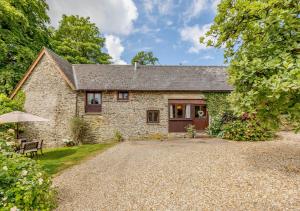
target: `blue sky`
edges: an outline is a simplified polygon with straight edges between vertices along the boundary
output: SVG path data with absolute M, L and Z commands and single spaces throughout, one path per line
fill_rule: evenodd
M 208 29 L 213 20 L 219 0 L 83 0 L 47 0 L 49 7 L 49 15 L 51 19 L 51 24 L 56 28 L 62 14 L 72 14 L 91 17 L 91 21 L 96 23 L 102 33 L 106 38 L 105 50 L 113 57 L 113 62 L 117 64 L 123 64 L 130 63 L 131 58 L 139 51 L 152 51 L 162 65 L 176 65 L 180 64 L 187 65 L 223 65 L 223 49 L 208 48 L 198 42 L 200 36 L 204 34 Z

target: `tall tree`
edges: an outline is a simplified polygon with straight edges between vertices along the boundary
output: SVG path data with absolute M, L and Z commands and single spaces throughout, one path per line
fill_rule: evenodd
M 95 24 L 90 22 L 90 18 L 88 17 L 86 18 L 72 15 L 70 16 L 63 15 L 62 19 L 60 22 L 58 30 L 54 32 L 53 40 L 52 42 L 54 51 L 72 63 L 92 63 L 109 64 L 111 57 L 107 54 L 101 51 L 101 49 L 104 46 L 105 38 L 101 37 L 100 31 Z
M 225 59 L 231 63 L 228 68 L 230 77 L 229 80 L 234 87 L 234 91 L 231 95 L 231 100 L 237 113 L 247 112 L 254 115 L 268 125 L 277 127 L 279 122 L 280 116 L 286 115 L 296 128 L 300 128 L 300 32 L 300 7 L 299 0 L 222 0 L 218 7 L 218 12 L 210 29 L 205 38 L 201 37 L 200 41 L 216 47 L 225 46 Z
M 158 59 L 158 58 L 153 55 L 153 52 L 149 52 L 141 51 L 139 52 L 135 55 L 131 61 L 132 65 L 133 64 L 136 62 L 141 65 L 153 65 L 157 64 L 159 60 Z
M 46 26 L 49 22 L 49 18 L 47 14 L 48 5 L 46 4 L 45 0 L 27 0 L 23 1 L 17 0 L 1 0 L 0 3 L 0 92 L 7 94 L 13 89 L 35 57 L 38 52 L 44 46 L 49 46 L 49 33 Z

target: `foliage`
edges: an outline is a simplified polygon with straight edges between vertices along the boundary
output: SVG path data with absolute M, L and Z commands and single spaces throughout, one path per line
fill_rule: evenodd
M 300 23 L 299 14 L 300 8 L 298 0 L 247 0 L 243 1 L 227 0 L 222 0 L 218 7 L 218 12 L 210 29 L 206 35 L 206 38 L 202 37 L 200 41 L 212 46 L 225 48 L 225 60 L 230 63 L 228 68 L 230 77 L 229 76 L 230 83 L 234 86 L 235 90 L 230 97 L 235 112 L 240 115 L 246 112 L 250 114 L 255 114 L 261 123 L 269 127 L 278 128 L 280 121 L 280 116 L 284 114 L 288 116 L 291 123 L 295 124 L 298 129 L 300 128 L 300 65 L 299 61 L 300 45 Z
M 22 111 L 23 109 L 24 104 L 25 100 L 25 96 L 24 92 L 18 92 L 14 99 L 11 99 L 4 94 L 1 94 L 0 92 L 0 115 L 3 114 L 8 113 L 14 111 Z
M 77 117 L 73 117 L 71 120 L 70 126 L 71 130 L 71 134 L 72 140 L 76 145 L 80 143 L 85 143 L 87 140 L 88 132 L 89 128 L 87 123 L 83 118 Z
M 158 63 L 158 58 L 153 55 L 153 52 L 149 52 L 142 51 L 138 52 L 132 59 L 131 62 L 133 64 L 135 64 L 136 61 L 138 63 L 136 64 L 145 65 L 154 65 Z
M 68 147 L 71 147 L 76 145 L 76 143 L 72 140 L 66 139 L 64 139 L 62 140 L 64 144 Z
M 46 11 L 48 7 L 45 0 L 28 0 L 24 1 L 16 0 L 1 0 L 0 3 L 0 93 L 10 94 L 9 93 L 20 79 L 37 54 L 43 46 L 49 46 L 49 33 L 46 25 L 49 23 L 49 18 Z
M 50 210 L 54 208 L 55 204 L 55 193 L 51 187 L 51 180 L 47 177 L 36 163 L 35 161 L 26 157 L 13 153 L 13 156 L 7 156 L 7 150 L 11 150 L 5 143 L 2 139 L 0 142 L 1 149 L 0 156 L 0 199 L 1 197 L 0 204 L 1 210 L 6 210 L 8 211 L 12 209 L 27 210 Z
M 211 118 L 213 119 L 223 115 L 223 113 L 230 110 L 230 105 L 227 98 L 228 98 L 229 93 L 206 93 L 205 96 L 207 107 L 210 117 Z
M 115 131 L 114 136 L 114 141 L 119 142 L 125 141 L 124 140 L 124 139 L 120 131 Z
M 107 54 L 101 51 L 104 46 L 105 38 L 101 37 L 100 31 L 95 24 L 90 22 L 90 18 L 88 17 L 86 18 L 72 15 L 70 16 L 63 15 L 61 22 L 60 20 L 59 28 L 54 33 L 52 42 L 54 51 L 65 58 L 65 59 L 74 64 L 79 63 L 92 63 L 109 64 L 111 57 Z
M 223 125 L 221 120 L 222 120 L 220 116 L 215 116 L 211 121 L 207 129 L 207 133 L 211 136 L 212 136 L 216 137 L 221 136 L 222 130 L 222 125 Z
M 196 136 L 196 130 L 195 125 L 190 124 L 185 127 L 187 133 L 190 138 L 195 138 Z
M 42 168 L 45 172 L 51 175 L 55 174 L 63 170 L 79 163 L 85 159 L 86 159 L 115 145 L 115 143 L 103 143 L 99 144 L 87 144 L 78 146 L 68 147 L 55 148 L 47 149 L 43 150 L 44 154 L 43 156 L 39 157 L 37 161 L 38 163 Z
M 4 94 L 1 94 L 0 92 L 0 115 L 14 111 L 22 111 L 24 106 L 25 99 L 25 95 L 24 92 L 20 91 L 14 98 L 15 99 L 11 99 Z M 0 131 L 2 132 L 7 130 L 10 128 L 14 128 L 15 125 L 13 124 L 1 124 L 0 127 Z M 1 134 L 0 136 L 1 138 Z
M 223 138 L 238 141 L 261 141 L 266 140 L 272 137 L 273 137 L 274 133 L 271 129 L 264 126 L 254 119 L 250 119 L 246 120 L 237 120 L 231 121 L 223 125 L 222 129 L 223 133 Z

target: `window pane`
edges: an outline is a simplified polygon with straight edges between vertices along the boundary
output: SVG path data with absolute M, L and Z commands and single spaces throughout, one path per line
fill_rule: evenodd
M 94 94 L 92 93 L 88 93 L 87 96 L 87 100 L 88 104 L 93 104 L 94 100 Z
M 148 111 L 148 122 L 152 122 L 153 120 L 153 115 L 152 111 Z
M 176 105 L 176 117 L 179 118 L 183 118 L 183 105 Z
M 129 93 L 126 91 L 122 91 L 124 92 L 121 91 L 119 92 L 118 93 L 118 99 L 123 100 L 128 100 L 129 96 Z
M 101 94 L 99 93 L 95 93 L 94 102 L 94 104 L 101 104 Z
M 188 103 L 185 107 L 185 118 L 191 118 L 191 105 L 189 104 Z
M 118 99 L 122 99 L 122 93 L 120 92 L 118 92 Z
M 195 106 L 195 118 L 201 118 L 206 116 L 206 111 L 205 106 L 202 106 L 199 105 Z
M 147 111 L 147 122 L 150 123 L 158 123 L 159 121 L 159 111 L 157 110 L 151 110 Z
M 158 111 L 154 111 L 153 114 L 153 122 L 158 122 L 158 117 L 159 119 L 158 115 L 159 117 L 159 112 Z

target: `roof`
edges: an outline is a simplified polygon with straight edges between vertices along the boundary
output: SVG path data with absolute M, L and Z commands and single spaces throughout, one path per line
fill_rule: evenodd
M 25 74 L 22 80 L 17 85 L 11 96 L 12 99 L 25 82 L 41 59 L 46 54 L 55 64 L 60 74 L 73 90 L 120 90 L 153 91 L 231 91 L 232 87 L 227 82 L 227 72 L 225 66 L 170 66 L 154 65 L 144 66 L 138 65 L 136 70 L 133 65 L 114 65 L 92 64 L 71 64 L 67 61 L 49 49 L 43 48 L 36 59 Z
M 154 65 L 144 66 L 137 66 L 136 71 L 133 65 L 112 65 L 90 64 L 75 64 L 73 68 L 76 80 L 76 88 L 79 90 L 126 90 L 149 91 L 231 91 L 232 87 L 228 85 L 226 67 L 218 66 L 158 66 Z

